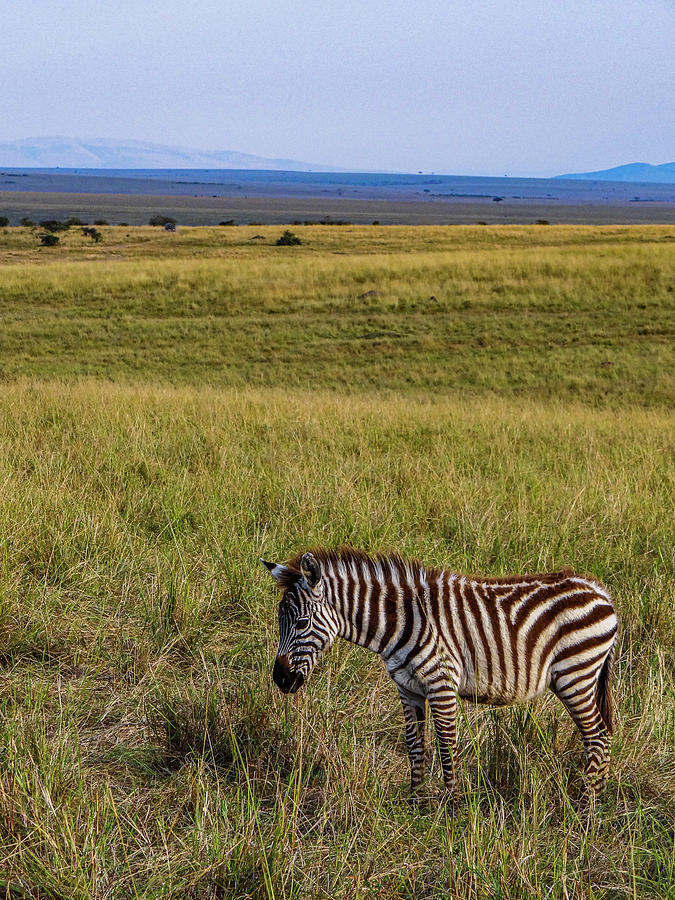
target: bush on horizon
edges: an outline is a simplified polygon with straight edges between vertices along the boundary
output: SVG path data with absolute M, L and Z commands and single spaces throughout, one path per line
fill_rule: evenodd
M 276 246 L 284 246 L 301 245 L 302 243 L 301 239 L 292 231 L 287 229 L 283 233 L 276 241 Z
M 177 224 L 177 220 L 174 218 L 157 214 L 151 217 L 148 224 L 152 226 L 158 226 L 162 227 L 168 224 Z

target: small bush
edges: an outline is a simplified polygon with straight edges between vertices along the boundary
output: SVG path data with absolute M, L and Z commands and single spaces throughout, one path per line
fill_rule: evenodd
M 28 217 L 22 217 L 20 220 L 20 225 L 24 227 L 32 228 L 36 227 L 35 222 Z
M 276 245 L 280 246 L 284 246 L 299 245 L 302 243 L 301 239 L 290 230 L 285 230 L 281 236 L 276 240 Z
M 236 225 L 236 221 L 232 219 L 228 219 L 230 220 L 219 221 L 219 226 L 234 226 Z
M 535 224 L 540 225 L 548 225 L 550 224 L 549 220 L 543 219 L 537 219 Z
M 82 221 L 79 217 L 70 217 L 66 220 L 65 224 L 69 226 L 82 226 L 88 224 Z
M 39 223 L 40 227 L 46 230 L 46 231 L 54 233 L 62 231 L 67 231 L 71 226 L 65 222 L 61 222 L 57 220 L 41 220 Z
M 59 238 L 55 233 L 47 232 L 40 235 L 40 240 L 42 245 L 47 247 L 56 246 L 59 242 Z
M 103 219 L 98 219 L 94 221 L 94 225 L 97 226 L 106 226 L 109 224 L 107 220 Z
M 6 227 L 9 225 L 9 221 L 8 217 L 4 216 L 0 216 L 0 227 Z
M 82 227 L 82 233 L 86 236 L 90 237 L 95 243 L 99 243 L 102 239 L 102 233 L 95 228 L 91 227 Z
M 161 215 L 153 215 L 149 221 L 149 225 L 154 226 L 164 226 L 168 224 L 176 224 L 176 220 L 174 218 Z

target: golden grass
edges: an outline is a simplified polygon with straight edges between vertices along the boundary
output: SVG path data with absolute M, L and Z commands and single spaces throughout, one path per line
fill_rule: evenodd
M 673 295 L 672 230 L 657 226 L 634 228 L 402 228 L 300 227 L 304 243 L 298 247 L 275 247 L 276 229 L 259 229 L 264 241 L 252 242 L 249 228 L 184 229 L 176 236 L 152 229 L 106 229 L 104 243 L 95 246 L 79 233 L 66 233 L 63 247 L 35 249 L 36 238 L 24 229 L 7 229 L 9 241 L 22 245 L 0 275 L 5 327 L 0 369 L 6 378 L 95 376 L 115 380 L 232 386 L 249 384 L 362 391 L 484 393 L 545 399 L 581 400 L 596 405 L 668 405 L 673 403 Z
M 324 898 L 396 900 L 667 897 L 674 892 L 672 809 L 675 802 L 672 301 L 672 228 L 355 228 L 299 227 L 301 247 L 274 247 L 280 228 L 180 229 L 177 236 L 147 228 L 107 229 L 97 246 L 72 229 L 57 248 L 39 250 L 35 235 L 22 228 L 0 231 L 0 292 L 3 314 L 0 416 L 0 887 L 11 898 Z M 276 643 L 276 591 L 257 557 L 282 559 L 308 546 L 344 542 L 372 550 L 396 550 L 429 563 L 492 574 L 573 566 L 601 578 L 613 592 L 621 623 L 615 682 L 618 720 L 608 789 L 587 816 L 577 808 L 583 750 L 569 718 L 553 697 L 524 709 L 463 708 L 461 730 L 462 803 L 444 806 L 436 760 L 421 808 L 407 804 L 408 767 L 397 695 L 375 656 L 344 644 L 335 647 L 294 700 L 280 696 L 269 677 Z
M 332 393 L 110 385 L 86 381 L 68 385 L 28 382 L 7 385 L 0 406 L 0 517 L 5 524 L 2 563 L 3 754 L 0 760 L 0 828 L 5 849 L 0 868 L 7 880 L 56 897 L 106 897 L 114 882 L 119 896 L 216 897 L 664 897 L 674 884 L 668 820 L 675 793 L 673 765 L 673 522 L 665 515 L 673 487 L 671 416 L 662 410 L 596 411 L 580 405 L 498 399 L 346 397 Z M 293 702 L 277 694 L 269 675 L 275 647 L 275 591 L 257 556 L 280 559 L 307 545 L 344 542 L 372 549 L 394 548 L 431 562 L 494 573 L 573 565 L 602 577 L 614 592 L 622 624 L 616 679 L 618 723 L 609 788 L 590 818 L 580 818 L 574 806 L 581 775 L 581 745 L 566 714 L 553 698 L 525 710 L 464 709 L 461 728 L 463 801 L 454 811 L 441 805 L 437 764 L 423 809 L 407 807 L 407 761 L 397 696 L 376 658 L 344 644 L 335 648 Z

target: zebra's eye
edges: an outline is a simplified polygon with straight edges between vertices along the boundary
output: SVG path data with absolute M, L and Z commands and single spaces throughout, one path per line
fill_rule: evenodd
M 297 630 L 302 630 L 306 629 L 309 623 L 309 617 L 304 616 L 302 617 L 298 617 L 296 624 Z

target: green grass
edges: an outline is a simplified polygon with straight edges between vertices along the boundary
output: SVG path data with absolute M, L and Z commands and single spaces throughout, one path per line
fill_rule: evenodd
M 0 348 L 5 374 L 0 409 L 0 886 L 13 897 L 72 898 L 484 898 L 664 898 L 675 895 L 672 810 L 675 803 L 673 416 L 666 370 L 640 391 L 646 369 L 669 351 L 665 335 L 632 333 L 645 301 L 653 327 L 666 328 L 670 320 L 665 229 L 579 229 L 463 230 L 363 229 L 319 229 L 299 248 L 272 248 L 279 229 L 264 230 L 270 245 L 250 247 L 243 229 L 226 229 L 228 244 L 220 245 L 215 228 L 186 235 L 206 259 L 166 257 L 172 238 L 140 229 L 128 260 L 114 258 L 112 230 L 86 261 L 75 234 L 52 257 L 35 250 L 23 230 L 9 229 L 20 256 L 0 271 L 5 330 Z M 282 559 L 307 546 L 343 542 L 373 550 L 394 550 L 458 570 L 495 574 L 573 565 L 602 579 L 613 592 L 621 623 L 615 678 L 617 722 L 609 784 L 589 816 L 578 810 L 583 748 L 569 718 L 552 696 L 526 708 L 495 710 L 463 704 L 460 743 L 462 800 L 455 809 L 444 806 L 436 758 L 421 809 L 407 805 L 408 768 L 398 696 L 376 657 L 342 643 L 334 648 L 295 699 L 281 696 L 270 679 L 276 639 L 276 591 L 257 557 Z M 354 362 L 345 339 L 327 356 L 320 328 L 351 329 L 366 316 L 352 295 L 377 287 L 373 315 L 399 330 L 432 317 L 411 307 L 411 296 L 425 296 L 434 277 L 471 295 L 467 310 L 439 290 L 437 320 L 485 334 L 486 346 L 476 345 L 484 381 L 472 381 L 469 350 L 433 383 L 433 349 Z M 574 391 L 524 339 L 548 302 L 579 325 L 592 320 L 613 333 L 613 353 L 626 355 L 612 391 L 601 391 L 588 355 L 554 342 L 584 390 Z M 507 313 L 522 341 L 512 347 L 513 370 L 533 376 L 529 389 L 515 389 L 495 367 L 495 331 Z M 215 375 L 190 327 L 210 317 L 250 336 L 215 343 Z M 270 374 L 253 357 L 251 344 L 271 346 Z M 108 346 L 81 344 L 81 335 L 107 330 Z M 137 340 L 137 368 L 125 361 Z
M 275 247 L 278 228 L 183 229 L 175 236 L 152 229 L 105 229 L 104 244 L 93 245 L 78 232 L 64 235 L 64 247 L 35 249 L 36 238 L 26 229 L 5 229 L 5 267 L 0 272 L 4 330 L 0 353 L 0 370 L 7 378 L 92 376 L 124 381 L 153 380 L 175 384 L 248 385 L 360 390 L 429 391 L 572 399 L 602 405 L 666 405 L 673 399 L 673 231 L 667 227 L 619 228 L 393 228 L 319 227 L 297 228 L 304 242 L 301 247 Z

